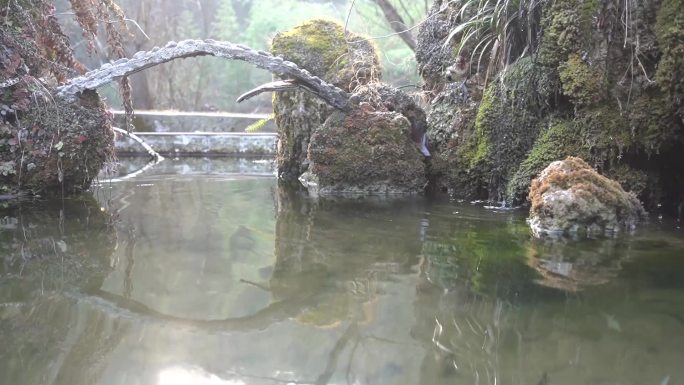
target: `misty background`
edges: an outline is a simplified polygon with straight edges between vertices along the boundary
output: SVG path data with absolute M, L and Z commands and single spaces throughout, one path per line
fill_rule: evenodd
M 395 33 L 376 0 L 117 0 L 129 21 L 128 25 L 131 35 L 127 37 L 126 54 L 130 58 L 135 52 L 165 45 L 169 41 L 188 39 L 213 39 L 245 44 L 256 49 L 269 50 L 272 37 L 279 31 L 286 31 L 307 20 L 321 17 L 335 20 L 344 25 L 348 18 L 347 29 L 370 38 L 378 49 L 382 64 L 384 81 L 397 86 L 415 85 L 418 81 L 414 54 L 410 47 Z M 241 61 L 232 61 L 210 57 L 199 57 L 174 61 L 131 76 L 134 108 L 140 110 L 226 111 L 256 113 L 267 113 L 271 111 L 270 92 L 240 104 L 234 102 L 240 94 L 271 80 L 271 74 Z M 91 70 L 116 58 L 107 53 L 105 37 L 99 37 L 97 48 L 89 50 L 73 17 L 69 1 L 57 1 L 60 20 L 76 50 L 77 58 Z M 426 16 L 431 0 L 388 0 L 408 26 L 415 26 Z M 115 85 L 100 90 L 110 107 L 119 108 L 121 103 Z M 415 36 L 417 28 L 410 32 Z

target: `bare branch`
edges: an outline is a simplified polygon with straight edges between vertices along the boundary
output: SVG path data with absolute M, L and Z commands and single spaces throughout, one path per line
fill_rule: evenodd
M 275 92 L 288 91 L 295 90 L 300 88 L 300 86 L 292 80 L 285 80 L 283 81 L 276 81 L 263 84 L 241 95 L 237 98 L 237 102 L 239 103 L 246 100 L 265 92 Z
M 387 0 L 372 0 L 378 5 L 385 15 L 385 18 L 388 22 L 393 30 L 398 34 L 411 50 L 415 52 L 416 47 L 416 43 L 407 26 L 403 19 L 394 6 Z
M 138 136 L 131 132 L 122 129 L 117 127 L 111 127 L 117 133 L 125 136 L 130 138 L 141 145 L 154 160 L 158 162 L 164 159 L 161 155 L 154 150 L 150 145 L 145 142 Z

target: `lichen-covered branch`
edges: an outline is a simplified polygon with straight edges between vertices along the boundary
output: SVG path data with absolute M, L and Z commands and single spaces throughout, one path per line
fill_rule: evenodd
M 132 58 L 118 60 L 112 63 L 108 63 L 97 69 L 89 72 L 82 76 L 71 79 L 67 84 L 59 87 L 58 92 L 59 96 L 68 97 L 88 89 L 94 89 L 135 73 L 176 59 L 200 56 L 213 56 L 236 60 L 241 60 L 281 76 L 292 78 L 330 105 L 342 111 L 350 111 L 349 95 L 344 91 L 312 74 L 293 63 L 264 51 L 257 51 L 241 44 L 236 44 L 211 40 L 185 40 L 180 42 L 170 42 L 164 47 L 136 53 Z

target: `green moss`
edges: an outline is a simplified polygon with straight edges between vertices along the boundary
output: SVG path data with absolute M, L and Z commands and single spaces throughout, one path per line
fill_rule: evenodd
M 663 0 L 658 11 L 654 28 L 660 55 L 655 74 L 655 85 L 650 86 L 641 92 L 630 106 L 629 115 L 630 126 L 635 140 L 649 154 L 657 154 L 681 144 L 681 132 L 682 128 L 681 117 L 684 113 L 682 102 L 684 98 L 684 19 L 680 10 L 684 5 L 683 0 Z
M 455 149 L 449 156 L 449 184 L 455 194 L 470 198 L 500 200 L 505 199 L 507 183 L 532 146 L 537 136 L 543 120 L 539 116 L 548 108 L 552 93 L 552 79 L 545 70 L 539 68 L 528 57 L 514 63 L 494 82 L 490 83 L 485 91 L 471 129 L 464 130 Z
M 475 142 L 474 151 L 470 160 L 470 167 L 474 167 L 475 164 L 485 159 L 490 153 L 491 144 L 489 138 L 494 124 L 496 123 L 497 113 L 496 107 L 501 105 L 501 100 L 496 94 L 496 89 L 490 86 L 485 92 L 479 107 L 475 122 L 475 134 L 474 138 Z
M 592 28 L 592 18 L 599 8 L 598 0 L 582 0 L 578 1 L 574 0 L 556 0 L 551 7 L 547 7 L 542 23 L 545 27 L 539 51 L 539 63 L 551 67 L 555 67 L 560 63 L 566 60 L 569 54 L 582 51 L 583 46 L 590 42 L 590 35 Z
M 602 163 L 620 158 L 624 150 L 635 144 L 634 137 L 631 132 L 627 115 L 622 113 L 618 105 L 609 102 L 605 102 L 594 106 L 577 111 L 576 119 L 582 130 L 583 139 L 587 148 L 592 151 L 594 160 Z
M 675 108 L 672 100 L 658 90 L 651 90 L 639 96 L 631 106 L 629 113 L 629 120 L 630 128 L 633 132 L 635 142 L 639 143 L 646 153 L 651 154 L 656 154 L 663 150 L 670 148 L 678 143 L 676 131 L 677 127 L 675 115 Z
M 560 63 L 566 60 L 569 54 L 579 52 L 590 43 L 593 18 L 599 10 L 600 2 L 596 0 L 556 0 L 552 6 L 545 7 L 545 14 L 542 20 L 544 31 L 539 51 L 539 63 L 546 66 L 555 67 Z
M 597 68 L 592 67 L 581 59 L 579 55 L 573 53 L 569 55 L 568 59 L 559 66 L 559 75 L 562 86 L 563 93 L 570 98 L 573 103 L 580 106 L 592 104 L 601 99 L 605 92 L 602 77 L 602 72 Z
M 502 77 L 503 87 L 506 92 L 506 98 L 522 108 L 541 114 L 545 112 L 560 92 L 560 83 L 557 75 L 554 71 L 550 71 L 546 68 L 541 66 L 531 57 L 525 57 L 520 59 L 506 69 Z
M 552 122 L 547 130 L 543 131 L 528 154 L 526 158 L 521 164 L 507 185 L 507 196 L 509 201 L 513 203 L 521 203 L 525 201 L 531 181 L 536 176 L 553 161 L 564 159 L 568 156 L 576 156 L 585 157 L 588 155 L 586 150 L 582 145 L 580 137 L 580 129 L 575 122 L 568 120 L 558 120 Z
M 324 19 L 315 19 L 306 22 L 289 31 L 278 33 L 272 41 L 272 53 L 295 63 L 316 75 L 348 91 L 353 90 L 357 85 L 380 79 L 381 73 L 376 49 L 368 40 L 349 32 L 345 35 L 344 27 L 335 21 Z
M 681 99 L 684 95 L 684 18 L 682 15 L 682 10 L 684 3 L 682 0 L 663 0 L 657 16 L 657 20 L 655 30 L 659 46 L 661 50 L 662 54 L 656 73 L 656 81 L 661 88 L 668 96 L 672 100 L 678 99 L 680 112 L 681 112 Z
M 274 54 L 282 54 L 287 55 L 289 59 L 299 64 L 310 61 L 310 55 L 318 56 L 315 60 L 322 60 L 319 67 L 311 70 L 319 70 L 316 76 L 325 76 L 329 71 L 337 69 L 347 64 L 347 50 L 343 27 L 336 22 L 319 19 L 306 22 L 289 31 L 278 34 L 274 39 L 272 49 Z

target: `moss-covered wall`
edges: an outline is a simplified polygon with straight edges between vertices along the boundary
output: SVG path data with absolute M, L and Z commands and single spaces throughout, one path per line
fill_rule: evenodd
M 672 162 L 684 162 L 683 110 L 684 86 L 684 0 L 648 0 L 628 3 L 611 0 L 556 0 L 539 3 L 539 43 L 522 58 L 509 64 L 506 69 L 490 80 L 482 97 L 472 93 L 467 103 L 452 101 L 436 95 L 428 116 L 430 138 L 436 151 L 433 162 L 433 172 L 447 175 L 446 184 L 450 191 L 460 198 L 483 198 L 516 204 L 524 203 L 530 180 L 552 161 L 571 155 L 580 156 L 601 172 L 615 178 L 626 187 L 635 191 L 650 209 L 662 205 L 671 211 L 684 199 L 684 170 L 671 166 Z M 458 28 L 458 16 L 441 18 L 449 25 L 433 26 L 432 31 Z M 433 47 L 429 33 L 419 36 L 419 46 Z M 434 57 L 429 60 L 418 55 L 419 66 L 434 68 Z M 444 135 L 444 125 L 455 127 L 448 135 Z M 456 5 L 443 12 L 448 13 L 460 8 Z M 425 82 L 435 82 L 433 73 Z M 624 14 L 630 14 L 626 24 Z
M 537 70 L 530 59 L 523 59 L 513 65 L 498 79 L 489 83 L 478 104 L 465 108 L 461 105 L 453 107 L 458 109 L 459 113 L 451 116 L 456 133 L 452 133 L 449 139 L 440 139 L 435 130 L 430 126 L 432 145 L 435 150 L 433 171 L 445 175 L 447 187 L 454 195 L 470 199 L 487 199 L 499 201 L 506 199 L 506 185 L 533 145 L 546 120 L 541 114 L 547 109 L 550 102 L 553 79 L 543 72 Z M 444 111 L 454 104 L 448 99 L 439 101 L 434 111 L 444 117 Z M 442 123 L 432 115 L 430 122 L 436 127 Z M 447 144 L 439 143 L 446 140 Z

